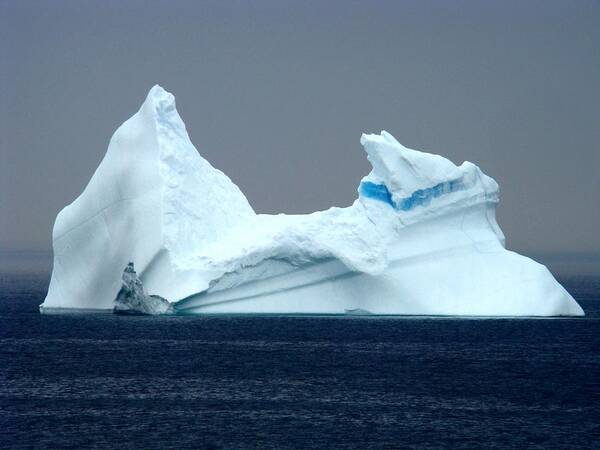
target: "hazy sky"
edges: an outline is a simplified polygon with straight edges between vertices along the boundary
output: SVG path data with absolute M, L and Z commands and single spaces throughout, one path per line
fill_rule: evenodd
M 56 213 L 81 192 L 103 156 L 113 131 L 139 108 L 149 88 L 157 82 L 176 95 L 178 108 L 200 153 L 239 185 L 257 212 L 309 212 L 352 203 L 359 180 L 370 168 L 359 143 L 360 133 L 387 130 L 407 146 L 444 155 L 457 163 L 470 159 L 500 183 L 501 197 L 498 219 L 507 237 L 508 247 L 526 252 L 600 252 L 600 2 L 574 1 L 444 1 L 432 2 L 216 1 L 0 1 L 0 250 L 51 249 L 51 230 Z

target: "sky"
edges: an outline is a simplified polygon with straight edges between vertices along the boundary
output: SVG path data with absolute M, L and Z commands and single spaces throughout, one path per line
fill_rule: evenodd
M 240 1 L 56 1 L 0 0 L 0 251 L 51 251 L 51 228 L 58 211 L 78 196 L 98 165 L 116 128 L 139 108 L 148 90 L 157 82 L 176 96 L 178 109 L 199 152 L 240 186 L 257 213 L 305 213 L 353 203 L 358 182 L 371 169 L 359 142 L 361 133 L 387 130 L 406 146 L 441 154 L 458 164 L 468 159 L 499 182 L 502 194 L 497 216 L 511 249 L 534 255 L 582 255 L 591 260 L 600 259 L 600 2 L 594 1 Z

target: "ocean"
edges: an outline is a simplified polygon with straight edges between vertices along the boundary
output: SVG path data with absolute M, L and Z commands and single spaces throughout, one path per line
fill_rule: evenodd
M 416 448 L 545 448 L 583 449 L 600 448 L 600 277 L 574 277 L 561 280 L 588 314 L 585 318 L 511 319 L 211 316 L 207 317 L 150 317 L 103 314 L 40 315 L 37 310 L 47 290 L 48 274 L 0 274 L 0 447 L 5 448 L 200 448 L 299 448 Z

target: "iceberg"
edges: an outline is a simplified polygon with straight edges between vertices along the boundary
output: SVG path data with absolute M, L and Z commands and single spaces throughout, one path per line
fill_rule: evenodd
M 47 296 L 40 311 L 138 309 L 153 313 L 198 314 L 313 314 L 487 316 L 577 316 L 585 313 L 545 266 L 506 249 L 504 236 L 496 221 L 495 210 L 500 197 L 497 183 L 469 161 L 457 166 L 441 156 L 408 149 L 387 132 L 361 135 L 361 143 L 373 168 L 359 183 L 357 200 L 347 208 L 336 207 L 306 215 L 256 214 L 239 188 L 227 176 L 203 159 L 191 142 L 172 95 L 159 86 L 152 87 L 138 112 L 120 126 L 112 137 L 105 156 L 81 195 L 57 215 L 53 231 L 54 265 Z

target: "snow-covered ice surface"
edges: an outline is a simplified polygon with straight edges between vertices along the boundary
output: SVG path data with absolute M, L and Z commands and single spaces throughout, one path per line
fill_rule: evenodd
M 457 166 L 443 157 L 405 148 L 388 133 L 362 135 L 361 142 L 374 169 L 360 182 L 358 199 L 348 208 L 335 208 L 306 215 L 257 215 L 239 189 L 228 177 L 201 157 L 191 142 L 175 106 L 175 98 L 159 86 L 153 86 L 139 111 L 113 134 L 106 155 L 82 194 L 58 214 L 53 231 L 54 264 L 49 292 L 40 310 L 69 309 L 112 310 L 120 290 L 123 269 L 133 261 L 146 292 L 167 299 L 178 314 L 205 314 L 224 313 L 521 316 L 583 315 L 583 310 L 543 265 L 504 248 L 504 237 L 495 219 L 499 185 L 469 161 Z

